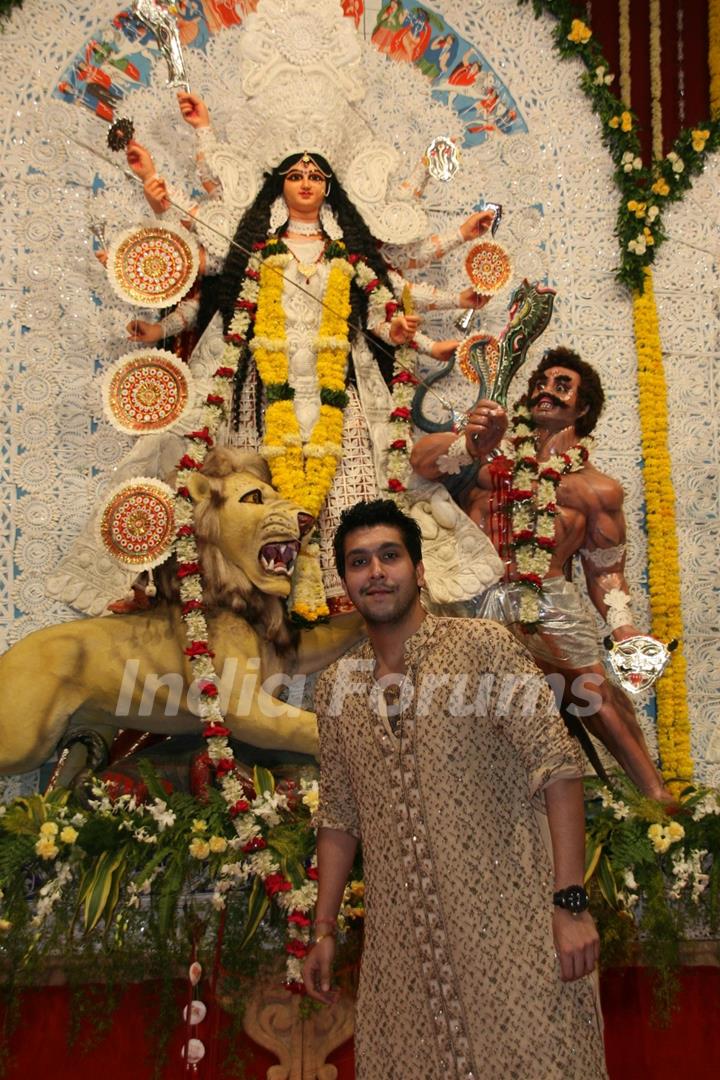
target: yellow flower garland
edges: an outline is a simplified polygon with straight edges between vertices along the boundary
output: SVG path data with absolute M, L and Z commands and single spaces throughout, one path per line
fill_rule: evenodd
M 633 296 L 634 321 L 638 366 L 639 404 L 647 517 L 649 591 L 653 634 L 665 642 L 673 638 L 682 641 L 682 623 L 679 561 L 671 462 L 668 445 L 667 396 L 657 310 L 655 303 L 652 274 L 649 268 L 645 270 L 645 292 Z M 693 775 L 687 695 L 685 682 L 686 666 L 681 644 L 674 654 L 672 662 L 656 686 L 657 708 L 657 736 L 663 771 L 669 787 L 677 793 Z
M 304 446 L 291 397 L 271 401 L 265 413 L 265 434 L 261 452 L 269 462 L 274 486 L 284 497 L 291 498 L 317 518 L 331 487 L 342 450 L 343 408 L 333 404 L 321 404 L 319 418 Z M 292 256 L 277 254 L 264 259 L 260 271 L 260 285 L 254 335 L 252 346 L 259 374 L 266 389 L 287 384 L 289 374 L 284 310 L 282 306 L 283 278 L 282 271 Z M 350 284 L 355 271 L 345 258 L 332 258 L 323 304 L 323 312 L 317 340 L 317 374 L 321 390 L 344 393 L 350 307 Z
M 709 52 L 708 56 L 710 77 L 710 98 L 711 114 L 714 118 L 720 111 L 720 0 L 709 0 L 708 17 Z

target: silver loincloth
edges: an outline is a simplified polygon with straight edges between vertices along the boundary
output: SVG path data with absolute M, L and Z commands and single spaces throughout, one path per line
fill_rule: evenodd
M 491 587 L 470 602 L 472 616 L 494 620 L 505 624 L 525 646 L 535 659 L 559 668 L 581 668 L 602 663 L 597 631 L 593 619 L 584 606 L 579 589 L 574 583 L 559 577 L 544 580 L 542 593 L 539 598 L 539 632 L 528 633 L 523 630 L 519 621 L 519 613 L 522 588 L 517 582 L 501 582 Z

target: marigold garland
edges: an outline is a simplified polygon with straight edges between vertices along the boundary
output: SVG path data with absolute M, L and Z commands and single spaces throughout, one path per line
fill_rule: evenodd
M 654 295 L 652 271 L 645 269 L 645 290 L 633 296 L 634 323 L 638 364 L 639 407 L 647 515 L 649 592 L 653 635 L 666 642 L 675 637 L 681 642 L 683 632 L 678 544 L 675 516 L 671 460 L 668 445 L 667 391 L 663 365 L 658 316 Z M 672 790 L 681 791 L 693 774 L 687 694 L 685 682 L 686 664 L 681 645 L 674 654 L 672 663 L 656 685 L 658 744 L 664 776 Z
M 346 256 L 338 251 L 340 244 L 333 245 L 316 346 L 317 373 L 321 396 L 320 416 L 304 444 L 292 402 L 293 392 L 288 384 L 289 370 L 284 310 L 282 304 L 284 281 L 283 272 L 292 257 L 283 244 L 277 242 L 268 246 L 269 253 L 261 264 L 254 338 L 251 347 L 269 402 L 265 415 L 265 435 L 260 452 L 268 460 L 274 487 L 286 498 L 292 498 L 317 519 L 328 495 L 342 451 L 343 411 L 346 403 L 345 384 L 350 306 L 350 287 L 354 271 Z
M 710 96 L 711 116 L 716 119 L 720 113 L 720 0 L 709 0 L 708 17 L 708 28 L 709 46 L 708 55 L 710 78 Z

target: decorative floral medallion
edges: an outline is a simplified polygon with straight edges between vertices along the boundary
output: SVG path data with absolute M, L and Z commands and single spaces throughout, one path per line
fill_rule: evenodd
M 479 332 L 461 341 L 456 350 L 456 356 L 460 371 L 467 380 L 476 384 L 480 382 L 480 377 L 476 368 L 472 362 L 474 358 L 481 361 L 481 370 L 489 375 L 486 384 L 488 388 L 493 384 L 497 371 L 500 357 L 499 344 L 496 338 Z
M 152 569 L 166 560 L 171 553 L 175 537 L 174 491 L 166 483 L 145 477 L 136 477 L 114 489 L 107 497 L 99 519 L 99 529 L 102 542 L 111 555 L 126 567 L 137 569 Z
M 480 295 L 493 295 L 509 283 L 512 271 L 512 264 L 509 256 L 503 247 L 494 241 L 484 240 L 471 248 L 466 257 L 465 268 L 476 292 Z
M 106 417 L 115 428 L 125 433 L 139 435 L 168 429 L 176 425 L 182 418 L 192 397 L 191 377 L 187 368 L 170 352 L 157 349 L 148 349 L 124 355 L 108 372 L 103 384 L 103 397 Z
M 163 308 L 178 302 L 188 291 L 196 278 L 199 267 L 199 254 L 197 244 L 190 234 L 165 226 L 161 227 L 153 224 L 134 227 L 121 234 L 110 246 L 107 268 L 111 283 L 121 298 L 137 306 L 153 308 Z

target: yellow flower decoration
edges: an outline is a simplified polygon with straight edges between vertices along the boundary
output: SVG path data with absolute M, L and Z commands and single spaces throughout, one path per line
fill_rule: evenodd
M 57 835 L 59 831 L 58 825 L 54 822 L 46 821 L 40 827 L 40 834 L 44 837 L 53 837 Z
M 677 530 L 675 516 L 675 499 L 668 439 L 667 396 L 658 319 L 651 271 L 646 268 L 644 293 L 634 293 L 633 304 L 638 366 L 639 407 L 647 516 L 648 548 L 648 581 L 653 635 L 666 642 L 676 637 L 682 643 L 683 627 Z M 664 776 L 671 790 L 677 795 L 693 776 L 687 693 L 685 682 L 686 664 L 681 644 L 674 653 L 672 662 L 656 686 L 657 708 L 657 737 Z
M 192 823 L 192 832 L 205 832 L 207 829 L 207 822 L 202 819 L 194 819 Z
M 68 825 L 64 827 L 60 833 L 60 839 L 63 843 L 72 844 L 76 841 L 78 834 L 77 830 L 73 827 Z
M 703 151 L 710 134 L 709 130 L 705 129 L 694 129 L 691 134 L 692 136 L 692 145 L 694 150 L 699 153 Z
M 208 844 L 210 852 L 216 854 L 225 852 L 227 848 L 227 841 L 224 837 L 217 835 L 212 835 L 209 840 Z
M 56 857 L 59 850 L 53 840 L 48 836 L 43 836 L 35 843 L 35 851 L 41 858 L 48 859 L 52 859 Z
M 291 399 L 272 400 L 265 413 L 265 434 L 261 452 L 269 463 L 274 487 L 286 498 L 291 498 L 317 518 L 325 502 L 342 453 L 343 409 L 338 405 L 321 404 L 318 420 L 304 446 Z M 350 285 L 355 271 L 345 258 L 333 258 L 323 301 L 323 310 L 317 340 L 317 374 L 321 390 L 344 394 L 349 341 Z M 290 256 L 282 254 L 269 256 L 261 266 L 253 348 L 259 374 L 266 388 L 286 384 L 288 376 L 287 341 L 282 297 L 284 281 L 280 271 Z
M 191 842 L 189 846 L 189 852 L 191 856 L 199 860 L 202 860 L 207 858 L 210 852 L 210 844 L 205 840 L 199 837 L 195 837 Z
M 654 237 L 651 230 L 646 225 L 643 230 L 643 235 L 648 246 L 652 246 L 655 242 Z
M 588 26 L 580 19 L 572 19 L 571 28 L 570 32 L 567 36 L 570 41 L 580 44 L 586 44 L 592 36 L 592 32 Z
M 670 192 L 670 187 L 666 180 L 663 177 L 659 177 L 653 184 L 651 189 L 655 195 L 666 197 Z

